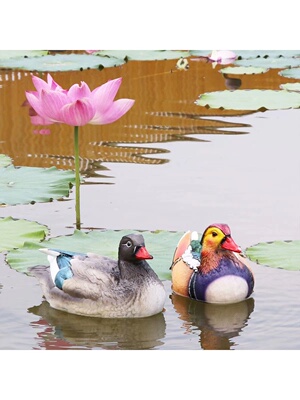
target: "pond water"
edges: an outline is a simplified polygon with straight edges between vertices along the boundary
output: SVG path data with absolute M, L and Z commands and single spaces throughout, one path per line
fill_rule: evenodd
M 96 229 L 118 229 L 185 231 L 190 229 L 202 232 L 210 223 L 223 222 L 230 226 L 234 240 L 244 249 L 259 242 L 279 240 L 300 240 L 299 131 L 300 111 L 291 109 L 261 112 L 232 111 L 196 106 L 195 102 L 200 94 L 225 89 L 232 83 L 219 72 L 220 66 L 213 67 L 211 63 L 191 60 L 188 71 L 176 71 L 176 60 L 152 61 L 131 61 L 119 67 L 90 70 L 50 73 L 63 88 L 84 80 L 92 89 L 109 80 L 122 76 L 123 82 L 117 96 L 136 99 L 135 105 L 125 116 L 113 124 L 100 126 L 84 126 L 80 132 L 81 171 L 86 181 L 81 187 L 81 208 L 82 230 L 87 232 Z M 272 268 L 250 262 L 256 281 L 254 293 L 250 299 L 235 305 L 219 306 L 201 303 L 172 294 L 170 280 L 163 281 L 168 294 L 164 312 L 151 318 L 116 320 L 95 319 L 71 315 L 51 309 L 42 296 L 41 289 L 34 278 L 11 269 L 5 261 L 5 254 L 0 254 L 0 349 L 22 350 L 33 349 L 128 349 L 178 350 L 224 349 L 239 350 L 300 350 L 300 272 Z M 49 136 L 34 134 L 28 115 L 28 108 L 24 106 L 25 90 L 33 90 L 30 72 L 1 70 L 0 100 L 2 113 L 0 121 L 0 133 L 1 153 L 10 156 L 16 166 L 56 167 L 63 169 L 73 168 L 73 131 L 69 126 L 53 125 Z M 67 199 L 47 203 L 0 207 L 0 217 L 11 217 L 36 221 L 49 227 L 51 237 L 72 234 L 75 228 L 74 190 Z M 240 89 L 279 89 L 280 84 L 290 81 L 278 74 L 278 69 L 271 69 L 264 74 L 241 76 Z M 154 256 L 156 249 L 148 249 Z

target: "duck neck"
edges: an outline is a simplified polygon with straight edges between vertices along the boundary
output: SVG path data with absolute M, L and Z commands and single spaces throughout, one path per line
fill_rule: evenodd
M 204 273 L 206 273 L 218 267 L 219 262 L 222 257 L 224 252 L 220 249 L 213 249 L 207 246 L 202 248 L 201 255 L 201 261 L 199 269 Z
M 138 281 L 136 280 L 142 279 L 149 275 L 149 273 L 151 270 L 149 266 L 145 260 L 141 260 L 141 261 L 136 262 L 133 264 L 132 262 L 124 261 L 119 261 L 118 265 L 119 265 L 120 276 L 122 280 L 124 279 L 129 280 L 133 280 Z

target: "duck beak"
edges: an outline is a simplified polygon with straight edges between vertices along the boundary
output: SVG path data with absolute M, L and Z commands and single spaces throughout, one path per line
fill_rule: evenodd
M 232 236 L 225 236 L 224 240 L 221 245 L 222 248 L 228 250 L 239 253 L 243 252 L 242 251 L 241 247 L 237 245 L 231 237 Z
M 136 252 L 135 255 L 136 259 L 142 260 L 145 259 L 153 259 L 153 256 L 149 254 L 145 247 L 139 247 Z

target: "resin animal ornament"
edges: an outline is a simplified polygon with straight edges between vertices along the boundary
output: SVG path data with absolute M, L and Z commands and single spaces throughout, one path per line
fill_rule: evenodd
M 174 292 L 180 295 L 194 299 L 210 303 L 221 303 L 226 304 L 239 302 L 249 297 L 253 291 L 254 285 L 254 277 L 252 272 L 249 267 L 245 264 L 245 259 L 240 255 L 241 249 L 234 241 L 231 236 L 230 227 L 226 224 L 211 224 L 204 232 L 200 241 L 197 232 L 187 231 L 180 240 L 175 251 L 171 268 L 172 276 L 172 288 Z
M 153 258 L 146 249 L 143 236 L 139 234 L 130 234 L 123 237 L 120 241 L 117 260 L 91 253 L 84 254 L 58 250 L 40 249 L 47 254 L 50 266 L 39 266 L 30 268 L 30 272 L 38 279 L 46 299 L 52 308 L 75 314 L 93 317 L 114 318 L 134 318 L 151 316 L 162 312 L 166 298 L 166 294 L 163 284 L 146 260 Z

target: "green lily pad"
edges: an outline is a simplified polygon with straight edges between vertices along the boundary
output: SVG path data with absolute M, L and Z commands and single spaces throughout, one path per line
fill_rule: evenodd
M 206 58 L 210 56 L 212 52 L 212 50 L 189 50 L 189 52 L 191 56 L 206 57 Z
M 267 57 L 269 58 L 260 58 L 236 60 L 234 65 L 241 66 L 248 66 L 255 67 L 279 69 L 284 68 L 288 68 L 300 66 L 300 58 L 292 58 L 283 57 L 271 58 Z
M 22 69 L 30 71 L 71 71 L 87 69 L 101 69 L 105 67 L 109 67 L 118 66 L 125 63 L 125 61 L 121 59 L 84 54 L 58 54 L 54 55 L 48 55 L 41 57 L 36 57 L 20 58 L 18 57 L 5 60 L 0 60 L 0 67 L 3 68 Z
M 300 79 L 300 68 L 292 68 L 290 69 L 286 69 L 282 71 L 279 72 L 279 76 L 280 75 L 287 78 Z
M 221 108 L 231 110 L 256 110 L 265 109 L 274 110 L 281 109 L 300 108 L 300 94 L 293 92 L 289 92 L 285 90 L 256 90 L 243 90 L 227 91 L 229 90 L 206 93 L 200 95 L 198 100 L 196 100 L 195 104 L 212 108 Z
M 284 269 L 296 271 L 300 270 L 300 240 L 296 241 L 278 241 L 262 243 L 259 243 L 246 249 L 246 254 L 249 259 L 258 263 L 271 267 Z
M 300 83 L 298 82 L 296 83 L 290 83 L 282 84 L 280 85 L 280 89 L 291 91 L 295 91 L 300 92 Z
M 0 252 L 7 251 L 13 249 L 22 247 L 26 241 L 39 242 L 45 239 L 46 235 L 49 233 L 47 227 L 36 222 L 29 221 L 25 220 L 18 220 L 11 217 L 5 218 L 0 218 Z
M 178 59 L 181 57 L 189 57 L 190 53 L 186 51 L 164 50 L 110 50 L 108 51 L 100 51 L 93 54 L 98 54 L 102 56 L 110 57 L 114 57 L 118 59 L 127 60 L 125 61 L 132 60 L 146 61 L 157 60 Z
M 0 60 L 5 60 L 13 58 L 17 58 L 37 57 L 44 56 L 48 54 L 48 51 L 46 50 L 0 50 Z
M 244 67 L 240 66 L 242 67 L 228 67 L 220 69 L 219 72 L 225 74 L 245 75 L 249 75 L 256 74 L 265 73 L 270 69 L 258 67 Z
M 0 168 L 0 204 L 12 205 L 21 204 L 26 204 L 38 202 L 48 202 L 69 195 L 70 185 L 75 185 L 75 175 L 73 171 L 65 170 L 67 171 L 59 170 L 55 167 L 48 168 L 26 167 L 14 167 L 12 164 L 6 167 Z
M 20 249 L 10 251 L 7 255 L 6 260 L 11 267 L 19 272 L 27 273 L 28 268 L 37 265 L 48 265 L 47 257 L 37 249 L 43 247 L 82 252 L 91 252 L 117 259 L 118 248 L 121 237 L 130 233 L 137 233 L 137 231 L 131 230 L 112 231 L 114 230 L 96 231 L 85 233 L 76 229 L 73 235 L 62 236 L 50 239 L 39 244 L 28 242 Z M 146 231 L 142 231 L 145 241 L 147 249 L 153 256 L 153 260 L 148 260 L 150 265 L 154 269 L 161 279 L 171 279 L 170 267 L 172 262 L 173 253 L 180 239 L 184 232 L 154 231 L 156 232 Z
M 12 159 L 6 155 L 2 154 L 0 154 L 0 168 L 3 167 L 5 167 L 11 164 L 12 164 Z
M 295 57 L 299 57 L 300 55 L 300 51 L 298 50 L 236 50 L 235 53 L 236 53 L 238 57 L 240 57 L 244 59 L 255 58 L 269 58 L 284 57 L 288 58 Z

